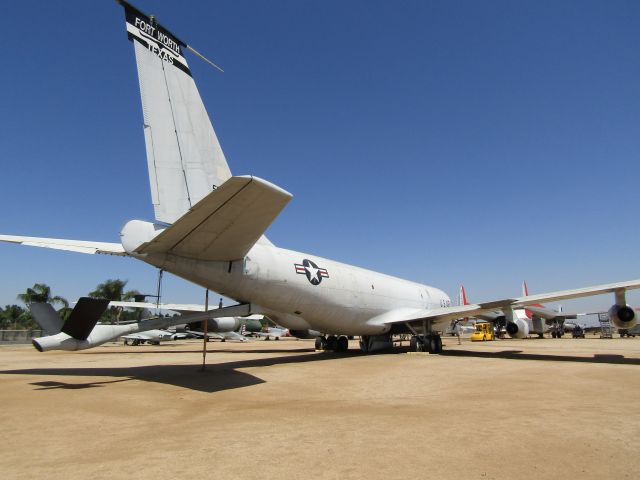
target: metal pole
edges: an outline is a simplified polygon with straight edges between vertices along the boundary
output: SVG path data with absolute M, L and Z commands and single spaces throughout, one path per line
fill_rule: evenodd
M 159 313 L 159 305 L 161 301 L 161 290 L 163 274 L 163 269 L 160 269 L 159 272 L 157 285 L 156 306 L 157 312 L 155 313 Z
M 203 329 L 204 333 L 203 338 L 203 356 L 202 371 L 205 371 L 206 361 L 207 346 L 208 338 L 208 318 L 203 321 Z M 205 299 L 205 312 L 208 311 L 209 294 L 209 290 L 206 288 Z

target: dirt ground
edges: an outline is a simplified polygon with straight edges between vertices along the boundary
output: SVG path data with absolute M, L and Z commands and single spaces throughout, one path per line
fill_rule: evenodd
M 84 352 L 38 352 L 30 346 L 0 346 L 0 477 L 4 479 L 60 478 L 75 479 L 154 478 L 298 478 L 302 479 L 419 478 L 457 479 L 638 478 L 640 426 L 640 339 L 554 339 L 506 340 L 475 344 L 448 338 L 442 355 L 396 353 L 364 356 L 355 351 L 340 355 L 314 352 L 312 340 L 255 341 L 248 344 L 210 342 L 205 373 L 201 371 L 200 341 L 168 342 L 160 346 L 125 347 L 115 343 Z

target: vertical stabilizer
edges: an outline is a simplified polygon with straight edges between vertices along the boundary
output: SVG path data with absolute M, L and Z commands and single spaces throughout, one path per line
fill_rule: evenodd
M 183 53 L 187 45 L 158 23 L 153 16 L 148 16 L 123 0 L 118 1 L 124 7 L 128 37 L 134 44 L 143 111 L 145 140 L 152 200 L 156 219 L 161 222 L 172 223 L 183 215 L 200 200 L 231 177 L 229 168 Z
M 528 287 L 526 281 L 523 281 L 522 288 L 522 295 L 524 296 L 528 296 Z
M 460 288 L 458 298 L 458 305 L 462 306 L 463 305 L 468 305 L 465 289 L 463 285 L 461 285 Z

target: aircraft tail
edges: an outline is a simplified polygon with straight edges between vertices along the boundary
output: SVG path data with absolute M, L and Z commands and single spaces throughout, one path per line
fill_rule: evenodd
M 458 305 L 467 305 L 469 304 L 467 300 L 465 289 L 463 285 L 461 285 L 460 288 L 458 298 Z
M 528 288 L 526 280 L 524 280 L 522 286 L 522 295 L 526 297 L 526 296 L 530 295 L 528 293 Z
M 146 15 L 124 0 L 117 0 L 124 8 L 128 37 L 134 44 L 143 111 L 145 140 L 152 200 L 156 219 L 161 222 L 172 224 L 204 197 L 231 177 L 230 170 L 183 53 L 188 46 L 156 21 L 155 17 Z
M 36 321 L 43 329 L 48 336 L 32 339 L 33 346 L 41 352 L 51 349 L 65 349 L 74 350 L 77 344 L 87 339 L 108 306 L 110 300 L 87 297 L 81 297 L 73 309 L 68 319 L 65 323 L 49 304 L 31 304 L 30 310 Z

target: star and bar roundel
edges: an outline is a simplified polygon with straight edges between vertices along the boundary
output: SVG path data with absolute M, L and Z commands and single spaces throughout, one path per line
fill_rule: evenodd
M 319 285 L 323 278 L 330 278 L 327 270 L 323 268 L 319 268 L 312 260 L 304 259 L 302 264 L 295 264 L 295 269 L 297 274 L 304 274 L 312 285 Z

